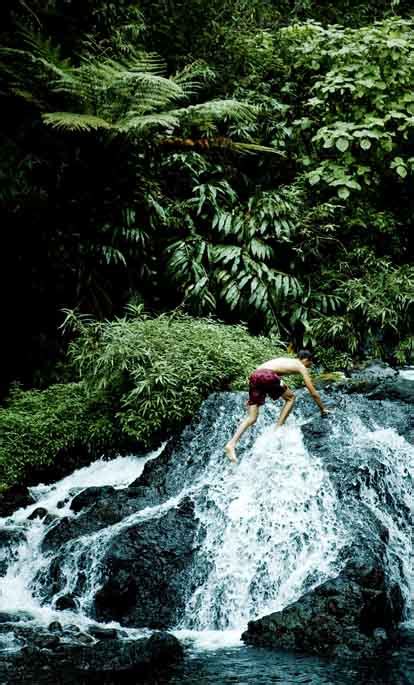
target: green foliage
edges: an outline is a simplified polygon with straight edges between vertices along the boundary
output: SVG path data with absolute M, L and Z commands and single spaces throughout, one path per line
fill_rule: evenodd
M 67 324 L 79 334 L 70 347 L 70 355 L 91 398 L 97 401 L 103 396 L 111 398 L 115 418 L 125 433 L 141 443 L 148 444 L 154 434 L 168 434 L 192 416 L 206 396 L 214 390 L 233 389 L 246 389 L 248 374 L 262 361 L 279 353 L 281 349 L 279 341 L 267 338 L 250 336 L 243 326 L 228 326 L 209 319 L 193 319 L 178 312 L 153 318 L 146 316 L 140 306 L 129 307 L 129 316 L 105 322 L 87 320 L 68 312 Z
M 6 375 L 24 378 L 23 368 L 38 366 L 55 355 L 62 306 L 91 312 L 99 318 L 114 317 L 132 297 L 156 313 L 181 307 L 194 316 L 214 315 L 228 322 L 246 321 L 251 332 L 276 334 L 297 347 L 311 342 L 328 357 L 335 349 L 347 357 L 374 353 L 401 360 L 410 353 L 411 304 L 397 300 L 396 288 L 410 293 L 411 275 L 406 266 L 412 253 L 413 218 L 410 192 L 414 159 L 411 147 L 413 120 L 413 23 L 394 15 L 398 5 L 390 1 L 334 0 L 325 3 L 254 0 L 171 3 L 167 13 L 162 0 L 117 3 L 93 0 L 65 5 L 68 27 L 64 26 L 61 3 L 36 0 L 30 13 L 19 3 L 15 13 L 27 28 L 4 36 L 0 76 L 6 120 L 0 163 L 0 203 L 8 233 L 8 257 L 17 267 L 8 288 L 11 314 L 6 320 L 10 338 Z M 410 4 L 400 0 L 397 10 L 406 13 Z
M 394 268 L 385 260 L 375 260 L 371 266 L 372 270 L 366 270 L 362 276 L 341 281 L 337 274 L 331 276 L 337 281 L 335 290 L 345 304 L 345 313 L 339 316 L 324 316 L 316 317 L 308 323 L 309 337 L 313 344 L 322 351 L 322 359 L 326 364 L 323 349 L 334 347 L 337 352 L 348 354 L 349 361 L 358 352 L 371 357 L 393 356 L 395 361 L 403 363 L 409 359 L 412 347 L 412 332 L 414 324 L 414 268 L 409 266 Z
M 385 182 L 403 182 L 412 172 L 414 161 L 411 152 L 410 137 L 413 126 L 414 98 L 410 87 L 414 76 L 414 65 L 410 57 L 414 47 L 414 25 L 411 21 L 393 18 L 386 21 L 356 29 L 344 29 L 338 26 L 323 27 L 314 23 L 290 27 L 283 32 L 293 51 L 296 69 L 303 71 L 301 77 L 309 79 L 310 87 L 307 101 L 306 136 L 312 135 L 312 142 L 318 150 L 318 160 L 307 173 L 311 185 L 332 190 L 343 200 L 358 191 L 372 192 Z M 303 119 L 298 119 L 294 125 L 303 128 Z
M 226 180 L 215 184 L 207 183 L 193 186 L 191 199 L 174 209 L 186 213 L 188 232 L 181 240 L 172 243 L 168 249 L 168 267 L 170 275 L 181 287 L 186 301 L 200 312 L 226 308 L 231 311 L 236 311 L 249 320 L 260 317 L 266 324 L 266 330 L 279 333 L 279 322 L 282 305 L 290 298 L 296 299 L 302 292 L 302 285 L 294 275 L 286 271 L 286 266 L 281 259 L 278 269 L 278 252 L 284 246 L 291 243 L 297 230 L 302 199 L 297 188 L 282 188 L 278 191 L 259 193 L 252 197 L 243 206 Z
M 202 72 L 198 63 L 193 74 L 190 66 L 170 79 L 164 75 L 165 67 L 161 59 L 153 54 L 141 52 L 130 43 L 124 53 L 110 55 L 97 45 L 92 52 L 85 53 L 79 66 L 71 65 L 68 60 L 61 58 L 58 49 L 40 35 L 25 32 L 23 36 L 25 48 L 3 48 L 0 53 L 3 59 L 3 72 L 7 76 L 12 93 L 38 105 L 43 113 L 43 121 L 54 128 L 78 132 L 89 132 L 107 128 L 121 134 L 143 137 L 161 134 L 165 136 L 177 135 L 184 127 L 197 129 L 204 134 L 215 132 L 218 123 L 223 121 L 246 123 L 253 122 L 255 115 L 253 107 L 234 100 L 215 100 L 186 107 L 182 105 L 201 90 L 204 78 L 210 77 L 211 72 L 207 69 Z M 46 111 L 52 103 L 59 100 L 68 106 L 68 111 Z
M 121 436 L 117 433 L 107 402 L 101 402 L 99 406 L 89 400 L 81 383 L 54 385 L 43 391 L 24 391 L 16 386 L 12 391 L 6 405 L 0 408 L 0 490 L 33 477 L 33 473 L 38 472 L 54 465 L 58 467 L 60 462 L 66 460 L 70 451 L 77 451 L 78 460 L 86 454 L 95 458 L 104 451 L 112 448 L 115 443 L 121 444 Z

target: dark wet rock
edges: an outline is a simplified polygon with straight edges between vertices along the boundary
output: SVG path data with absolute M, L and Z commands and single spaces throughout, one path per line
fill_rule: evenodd
M 5 575 L 10 564 L 17 559 L 17 551 L 19 547 L 25 540 L 25 536 L 24 532 L 16 528 L 0 528 L 0 577 Z
M 42 542 L 42 551 L 46 551 L 58 548 L 66 542 L 83 534 L 82 528 L 76 520 L 68 517 L 64 517 L 60 519 L 57 519 L 55 524 L 46 533 Z
M 28 520 L 43 519 L 47 516 L 48 512 L 47 509 L 46 509 L 42 507 L 38 507 L 28 516 Z
M 98 640 L 113 640 L 118 637 L 118 633 L 116 629 L 106 628 L 99 626 L 91 626 L 88 631 L 91 636 Z
M 54 621 L 49 624 L 48 629 L 51 632 L 55 632 L 62 633 L 63 631 L 63 629 L 61 623 L 58 621 Z
M 80 627 L 78 625 L 74 624 L 69 624 L 64 626 L 64 632 L 71 635 L 75 634 L 79 634 L 81 631 Z
M 114 487 L 110 486 L 105 486 L 103 487 L 91 487 L 87 488 L 73 498 L 70 507 L 75 513 L 79 513 L 82 509 L 92 507 L 95 503 L 97 498 L 101 499 L 101 500 L 113 495 L 116 491 Z
M 118 523 L 141 508 L 140 503 L 134 502 L 125 491 L 118 491 L 111 487 L 103 488 L 89 488 L 74 498 L 71 505 L 74 512 L 79 512 L 77 516 L 65 516 L 58 520 L 55 525 L 51 527 L 43 538 L 42 551 L 57 550 L 70 540 L 93 533 Z
M 263 618 L 257 631 L 259 643 L 275 646 L 274 624 L 282 637 L 276 646 L 326 654 L 369 655 L 392 644 L 394 627 L 404 614 L 404 580 L 401 560 L 393 549 L 395 530 L 405 531 L 411 524 L 410 512 L 404 501 L 389 485 L 392 473 L 374 444 L 365 448 L 347 440 L 350 412 L 370 430 L 378 424 L 396 429 L 402 435 L 410 420 L 407 406 L 395 401 L 373 401 L 332 390 L 332 403 L 336 409 L 332 419 L 319 419 L 309 395 L 298 391 L 300 411 L 314 420 L 303 428 L 304 440 L 312 456 L 321 459 L 336 491 L 339 503 L 338 514 L 350 535 L 348 544 L 338 552 L 337 577 L 304 594 L 299 601 L 278 614 Z M 186 600 L 203 580 L 204 570 L 194 569 L 194 561 L 200 536 L 191 501 L 186 497 L 179 506 L 155 513 L 151 518 L 115 527 L 99 551 L 100 576 L 93 611 L 94 617 L 104 621 L 117 620 L 124 626 L 164 628 L 175 624 L 182 616 Z M 147 463 L 141 476 L 128 488 L 117 490 L 111 487 L 89 488 L 75 495 L 71 507 L 74 515 L 58 520 L 46 535 L 43 549 L 54 553 L 42 580 L 45 603 L 68 586 L 63 564 L 74 550 L 76 538 L 108 528 L 144 508 L 164 503 L 197 479 L 218 443 L 230 435 L 239 419 L 234 409 L 236 401 L 243 412 L 243 397 L 227 393 L 212 395 L 202 407 L 202 423 L 194 422 L 180 437 L 172 439 L 158 458 Z M 71 598 L 75 603 L 87 586 L 90 561 L 86 547 L 76 561 L 77 582 Z M 392 526 L 382 522 L 363 496 L 368 488 L 378 499 L 378 507 L 391 516 Z M 95 638 L 90 635 L 81 637 L 66 627 L 62 632 L 79 647 Z M 121 633 L 98 641 L 109 651 L 119 649 Z M 256 425 L 240 444 L 240 459 L 260 429 Z M 224 426 L 216 420 L 219 413 L 233 417 Z M 315 573 L 304 590 L 313 588 L 320 577 Z M 59 644 L 52 648 L 60 656 L 67 646 Z M 397 383 L 393 377 L 380 382 Z M 339 426 L 341 445 L 335 432 Z M 91 543 L 101 544 L 98 536 Z
M 30 621 L 34 618 L 30 613 L 21 610 L 16 611 L 6 612 L 0 612 L 0 624 L 11 623 L 16 623 L 20 622 Z
M 368 393 L 369 399 L 378 400 L 395 400 L 404 402 L 410 404 L 414 403 L 414 381 L 402 377 L 398 377 L 394 380 L 387 380 L 379 384 Z
M 410 404 L 414 402 L 414 382 L 399 374 L 398 370 L 384 364 L 376 363 L 360 371 L 355 372 L 347 379 L 338 383 L 336 387 L 349 394 L 362 394 L 369 399 L 374 400 L 387 400 L 398 401 Z
M 37 633 L 33 636 L 32 640 L 32 644 L 40 649 L 44 649 L 53 650 L 59 645 L 61 641 L 59 636 L 54 633 L 50 633 L 49 631 L 37 631 Z
M 56 514 L 48 513 L 43 520 L 43 524 L 46 526 L 50 526 L 53 523 L 58 520 L 59 517 Z
M 174 625 L 181 615 L 184 608 L 190 580 L 192 563 L 196 551 L 194 545 L 197 524 L 194 517 L 193 503 L 185 498 L 177 508 L 172 508 L 159 518 L 140 522 L 119 533 L 112 541 L 108 552 L 102 561 L 104 572 L 104 581 L 95 598 L 95 616 L 100 620 L 116 620 L 126 626 L 158 628 Z
M 385 578 L 381 565 L 368 568 L 350 564 L 334 579 L 327 581 L 283 610 L 269 615 L 256 621 L 249 622 L 247 631 L 241 637 L 246 643 L 260 646 L 289 649 L 332 656 L 372 656 L 381 649 L 391 647 L 395 644 L 396 629 L 403 616 L 403 599 L 399 587 Z
M 181 662 L 183 658 L 183 649 L 175 637 L 167 633 L 157 633 L 148 638 L 134 640 L 128 639 L 103 640 L 83 642 L 84 634 L 79 632 L 76 641 L 64 642 L 55 634 L 51 634 L 45 629 L 38 626 L 32 630 L 15 628 L 14 641 L 17 646 L 16 653 L 1 656 L 1 682 L 5 685 L 10 685 L 19 682 L 38 682 L 38 674 L 53 670 L 53 682 L 67 682 L 66 676 L 70 675 L 69 682 L 102 682 L 108 678 L 115 679 L 127 677 L 133 678 L 133 682 L 138 682 L 141 675 L 148 675 L 164 667 L 168 668 Z
M 389 365 L 381 360 L 375 360 L 367 363 L 358 369 L 353 371 L 351 374 L 351 378 L 356 380 L 365 381 L 375 380 L 379 382 L 386 380 L 395 379 L 398 375 L 398 370 Z
M 394 550 L 395 541 L 388 528 L 378 516 L 374 504 L 370 504 L 364 494 L 368 489 L 375 494 L 379 508 L 393 520 L 395 528 L 408 534 L 411 529 L 411 511 L 404 503 L 403 492 L 397 501 L 392 486 L 393 474 L 373 442 L 355 442 L 352 435 L 342 434 L 340 450 L 333 450 L 338 422 L 347 417 L 347 402 L 337 407 L 334 421 L 315 418 L 312 422 L 303 427 L 304 441 L 311 455 L 319 458 L 328 472 L 340 505 L 338 514 L 343 525 L 350 535 L 350 542 L 340 550 L 337 563 L 342 568 L 335 578 L 328 580 L 305 594 L 297 601 L 280 611 L 250 622 L 243 638 L 246 643 L 274 648 L 283 648 L 324 655 L 347 656 L 371 656 L 394 646 L 397 626 L 405 617 L 406 609 L 403 591 L 406 585 L 402 560 Z M 382 417 L 391 423 L 408 420 L 405 407 L 383 405 L 381 409 Z M 359 417 L 369 424 L 368 400 L 360 398 Z
M 9 516 L 14 512 L 23 507 L 29 506 L 35 502 L 27 487 L 22 486 L 18 486 L 14 486 L 3 493 L 0 494 L 0 518 L 4 518 Z
M 60 611 L 69 610 L 73 610 L 77 609 L 78 605 L 76 598 L 70 595 L 63 595 L 58 597 L 54 604 L 54 608 Z
M 227 403 L 230 415 L 234 410 L 235 393 L 213 393 L 203 404 L 199 413 L 194 418 L 193 422 L 186 427 L 181 434 L 171 438 L 158 457 L 147 462 L 142 473 L 129 487 L 126 492 L 141 508 L 161 503 L 178 494 L 182 491 L 184 483 L 191 483 L 198 478 L 211 458 L 212 448 L 229 438 L 233 427 L 228 423 L 228 436 L 223 438 L 222 427 L 217 425 L 218 413 Z M 254 429 L 251 434 L 255 433 Z

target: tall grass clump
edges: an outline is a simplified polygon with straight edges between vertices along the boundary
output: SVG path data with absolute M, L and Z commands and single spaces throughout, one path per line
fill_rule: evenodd
M 144 314 L 140 308 L 131 307 L 127 316 L 110 321 L 98 321 L 86 320 L 69 311 L 66 323 L 78 334 L 70 346 L 70 359 L 77 369 L 90 397 L 97 398 L 110 396 L 115 410 L 114 417 L 124 433 L 145 445 L 149 444 L 154 434 L 167 434 L 193 415 L 204 398 L 212 391 L 246 389 L 248 375 L 260 362 L 281 352 L 280 342 L 264 337 L 252 337 L 242 325 L 225 325 L 211 319 L 194 319 L 184 314 L 166 314 L 153 318 Z

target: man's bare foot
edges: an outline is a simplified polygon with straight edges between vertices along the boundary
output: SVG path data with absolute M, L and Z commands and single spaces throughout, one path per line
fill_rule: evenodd
M 227 444 L 225 447 L 225 451 L 227 456 L 233 463 L 237 463 L 236 452 L 235 454 L 235 449 L 231 444 Z

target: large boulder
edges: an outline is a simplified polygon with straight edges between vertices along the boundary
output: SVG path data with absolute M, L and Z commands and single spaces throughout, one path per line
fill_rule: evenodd
M 78 682 L 87 683 L 108 682 L 108 679 L 125 682 L 125 678 L 135 682 L 143 676 L 149 676 L 165 668 L 170 668 L 180 663 L 183 657 L 183 650 L 178 640 L 168 633 L 157 632 L 148 637 L 137 639 L 131 639 L 115 630 L 91 630 L 81 631 L 75 626 L 62 627 L 58 622 L 54 622 L 47 628 L 33 622 L 22 625 L 9 624 L 0 626 L 0 679 L 2 684 L 7 685 L 23 682 L 49 683 L 54 682 Z
M 338 383 L 337 388 L 342 390 L 349 394 L 362 394 L 369 399 L 374 400 L 391 400 L 398 401 L 410 404 L 414 402 L 414 381 L 397 370 L 381 362 L 375 362 L 362 369 L 352 372 L 349 378 Z
M 385 459 L 375 440 L 371 440 L 362 432 L 354 434 L 343 429 L 348 426 L 351 412 L 367 435 L 370 429 L 375 432 L 378 418 L 387 426 L 395 426 L 402 433 L 409 422 L 409 411 L 405 405 L 391 402 L 379 402 L 375 407 L 370 399 L 349 397 L 337 393 L 335 397 L 337 405 L 333 420 L 315 419 L 303 427 L 304 441 L 310 453 L 321 460 L 336 491 L 338 506 L 337 514 L 345 533 L 347 542 L 340 551 L 338 561 L 343 567 L 336 577 L 319 585 L 282 610 L 249 622 L 247 631 L 241 636 L 246 643 L 274 648 L 284 648 L 324 655 L 347 656 L 370 656 L 394 646 L 397 625 L 405 618 L 407 593 L 402 557 L 401 539 L 410 539 L 412 517 L 406 495 L 413 490 L 412 476 L 402 463 L 402 473 Z
M 4 518 L 10 516 L 13 512 L 22 507 L 25 507 L 34 503 L 34 500 L 26 486 L 17 485 L 12 487 L 0 494 L 0 518 Z
M 59 549 L 63 545 L 70 540 L 94 533 L 117 523 L 138 510 L 140 505 L 132 501 L 125 491 L 118 491 L 111 487 L 94 488 L 87 489 L 72 499 L 71 508 L 79 516 L 73 517 L 66 516 L 58 520 L 46 533 L 42 542 L 42 551 L 46 552 Z
M 126 491 L 122 492 L 117 491 L 113 499 L 107 501 L 108 491 L 100 497 L 97 492 L 93 504 L 85 508 L 77 519 L 64 517 L 45 537 L 43 549 L 53 554 L 48 565 L 43 567 L 36 578 L 38 593 L 44 603 L 52 602 L 55 609 L 77 608 L 92 572 L 90 564 L 94 562 L 94 552 L 88 556 L 89 541 L 99 550 L 99 575 L 94 582 L 97 589 L 89 613 L 98 620 L 109 621 L 115 620 L 126 626 L 135 627 L 165 628 L 175 624 L 183 612 L 188 594 L 192 590 L 191 571 L 194 557 L 197 552 L 196 535 L 199 540 L 199 525 L 195 518 L 193 501 L 185 498 L 151 517 L 131 517 L 124 523 L 112 526 L 136 509 L 137 504 L 128 505 L 132 500 Z M 101 544 L 99 538 L 82 537 L 99 529 L 100 525 L 105 541 Z M 78 546 L 81 551 L 76 565 L 68 567 Z M 67 594 L 68 572 L 71 576 L 71 594 Z
M 191 590 L 191 568 L 196 551 L 194 543 L 197 523 L 194 517 L 193 503 L 188 499 L 184 499 L 178 506 L 170 509 L 161 517 L 140 522 L 121 532 L 113 538 L 107 553 L 101 561 L 104 579 L 100 589 L 95 596 L 94 613 L 97 619 L 106 621 L 115 619 L 125 626 L 163 628 L 173 625 L 178 621 L 182 614 L 188 594 Z
M 327 581 L 286 608 L 255 621 L 249 622 L 247 631 L 241 636 L 246 643 L 260 646 L 289 649 L 332 656 L 369 656 L 393 645 L 396 637 L 396 628 L 403 618 L 404 612 L 404 601 L 399 584 L 389 582 L 384 573 L 385 561 L 380 559 L 368 566 L 349 563 L 337 578 Z

